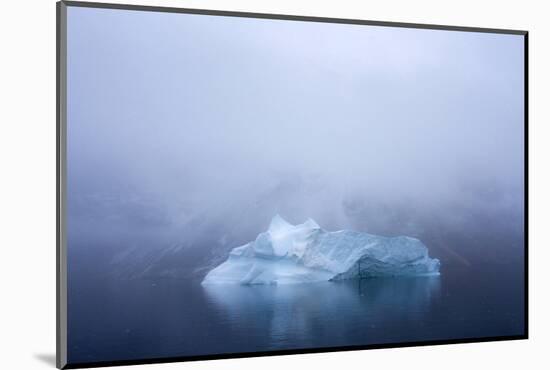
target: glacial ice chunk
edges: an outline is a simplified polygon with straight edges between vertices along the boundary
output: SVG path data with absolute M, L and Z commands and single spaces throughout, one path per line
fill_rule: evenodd
M 408 236 L 388 237 L 378 236 L 361 232 L 346 230 L 332 232 L 324 230 L 312 219 L 298 225 L 292 225 L 277 214 L 272 220 L 268 230 L 259 234 L 255 240 L 232 250 L 227 260 L 209 272 L 203 280 L 202 284 L 287 284 L 389 276 L 439 275 L 440 261 L 429 257 L 427 247 L 419 240 Z

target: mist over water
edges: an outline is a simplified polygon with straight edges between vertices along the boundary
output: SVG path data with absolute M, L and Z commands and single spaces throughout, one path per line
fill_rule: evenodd
M 277 213 L 295 224 L 312 217 L 325 230 L 350 229 L 382 235 L 405 235 L 421 238 L 433 257 L 441 259 L 443 275 L 479 277 L 501 275 L 518 285 L 513 294 L 522 295 L 524 226 L 523 36 L 510 35 L 143 12 L 68 7 L 68 244 L 70 289 L 83 303 L 107 293 L 98 291 L 84 298 L 87 285 L 107 288 L 129 279 L 176 279 L 186 283 L 182 290 L 200 296 L 220 313 L 229 302 L 219 301 L 215 292 L 198 292 L 194 286 L 210 268 L 224 260 L 231 249 L 254 239 Z M 413 283 L 422 312 L 436 311 L 444 321 L 445 299 L 434 306 L 425 292 L 456 292 L 459 283 L 441 289 L 410 282 L 392 287 L 385 305 L 400 301 L 391 292 Z M 377 306 L 377 302 L 363 300 L 346 289 L 340 291 L 352 307 Z M 491 333 L 510 317 L 522 316 L 516 308 L 493 318 Z M 73 328 L 81 328 L 79 318 L 89 318 L 83 305 L 70 298 L 75 308 Z M 173 341 L 151 355 L 178 355 Z M 231 297 L 242 302 L 246 302 L 254 292 L 241 290 Z M 521 297 L 498 296 L 485 304 L 514 301 Z M 297 293 L 282 292 L 283 302 L 293 302 Z M 139 298 L 149 290 L 132 281 Z M 273 295 L 258 303 L 268 308 Z M 103 354 L 115 358 L 126 351 Z M 248 350 L 235 343 L 234 351 Z M 305 310 L 304 317 L 319 314 Z M 108 311 L 104 317 L 119 317 Z M 508 325 L 505 333 L 516 332 Z M 101 285 L 89 282 L 101 278 Z M 353 337 L 362 344 L 366 338 Z M 261 309 L 250 314 L 264 315 Z
M 70 8 L 68 50 L 68 193 L 70 250 L 74 253 L 83 248 L 163 248 L 171 244 L 185 245 L 192 254 L 210 254 L 197 248 L 227 250 L 256 236 L 277 212 L 293 223 L 311 217 L 327 230 L 351 229 L 387 235 L 425 236 L 435 232 L 442 239 L 448 233 L 467 235 L 507 233 L 523 234 L 523 41 L 522 36 L 315 23 L 76 8 Z M 504 243 L 495 254 L 504 255 L 512 248 L 523 249 L 521 241 L 515 246 Z M 459 244 L 441 258 L 466 253 Z M 481 257 L 486 253 L 482 245 L 470 259 Z

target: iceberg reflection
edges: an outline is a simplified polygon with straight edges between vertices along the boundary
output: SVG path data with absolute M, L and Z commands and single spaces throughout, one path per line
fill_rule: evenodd
M 322 337 L 330 332 L 329 346 L 380 343 L 384 341 L 384 334 L 377 330 L 378 326 L 398 325 L 402 320 L 422 320 L 430 311 L 430 306 L 440 290 L 440 276 L 428 277 L 382 278 L 306 284 L 269 286 L 203 285 L 206 298 L 218 313 L 237 331 L 258 327 L 259 323 L 266 323 L 262 326 L 270 338 L 269 349 L 293 348 L 293 343 L 299 343 L 305 348 L 318 346 L 323 342 L 327 347 L 327 339 Z M 407 340 L 405 332 L 403 340 Z

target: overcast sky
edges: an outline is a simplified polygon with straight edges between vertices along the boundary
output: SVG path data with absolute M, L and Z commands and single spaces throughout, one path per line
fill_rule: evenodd
M 474 202 L 480 189 L 500 193 L 496 200 L 523 211 L 523 36 L 241 18 L 68 7 L 68 155 L 69 225 L 106 230 L 105 225 L 129 231 L 165 225 L 176 230 L 199 220 L 244 225 L 265 224 L 276 211 L 295 223 L 310 217 L 335 227 L 351 227 L 349 205 L 410 202 L 418 207 L 440 210 L 450 204 Z

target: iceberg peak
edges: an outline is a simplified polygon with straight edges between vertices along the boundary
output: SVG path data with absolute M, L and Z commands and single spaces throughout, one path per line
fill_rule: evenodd
M 286 231 L 294 227 L 294 226 L 281 217 L 278 213 L 272 219 L 269 226 L 268 231 L 271 232 L 277 233 Z
M 308 218 L 301 226 L 311 229 L 320 229 L 320 227 L 312 218 Z

